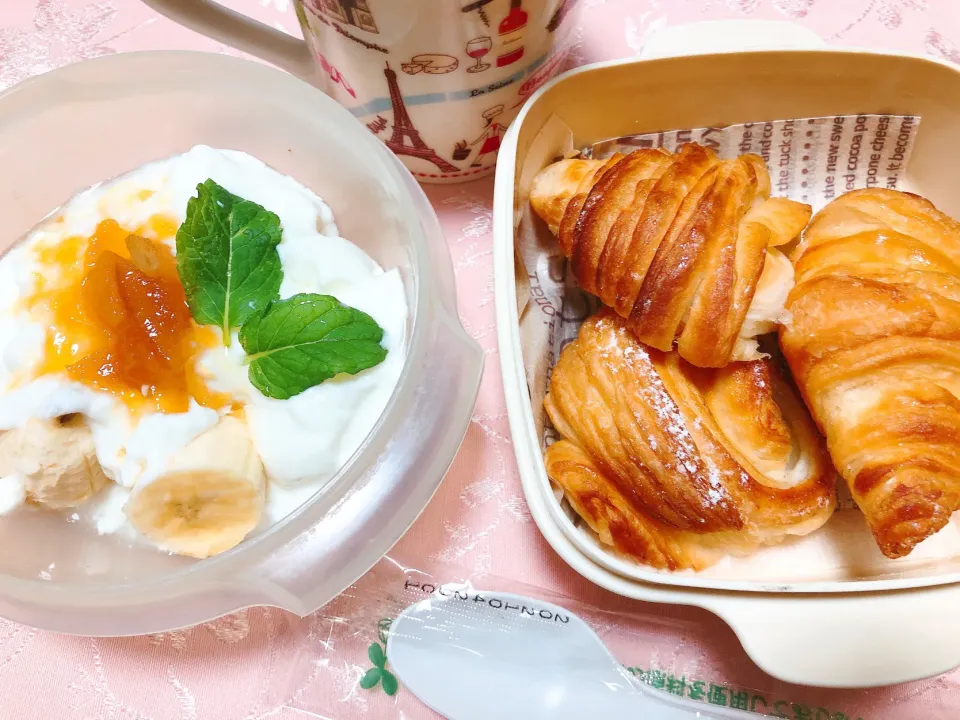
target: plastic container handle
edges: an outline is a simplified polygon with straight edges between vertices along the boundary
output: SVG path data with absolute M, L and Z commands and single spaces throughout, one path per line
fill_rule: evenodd
M 960 584 L 884 593 L 789 596 L 777 598 L 742 594 L 737 597 L 716 597 L 697 603 L 717 614 L 733 628 L 746 652 L 764 671 L 787 682 L 825 687 L 873 687 L 916 680 L 948 672 L 960 662 L 960 624 L 955 621 L 956 609 L 960 601 Z
M 302 78 L 309 79 L 314 69 L 314 59 L 305 39 L 299 39 L 247 17 L 210 0 L 141 0 L 148 6 L 176 22 L 197 32 L 256 56 Z
M 811 50 L 824 48 L 826 44 L 816 33 L 800 25 L 783 21 L 747 20 L 719 20 L 667 26 L 653 34 L 644 46 L 640 54 L 642 59 L 650 59 L 705 54 L 765 50 Z

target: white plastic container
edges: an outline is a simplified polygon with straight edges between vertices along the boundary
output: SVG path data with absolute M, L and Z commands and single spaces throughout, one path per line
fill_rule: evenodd
M 458 322 L 452 264 L 434 212 L 412 177 L 371 133 L 338 104 L 304 82 L 267 66 L 214 54 L 167 52 L 116 55 L 67 67 L 27 81 L 0 95 L 0 215 L 5 221 L 0 248 L 7 248 L 41 219 L 80 190 L 148 162 L 180 153 L 199 143 L 247 152 L 312 189 L 331 205 L 341 232 L 386 268 L 399 268 L 407 292 L 410 312 L 406 366 L 388 406 L 372 433 L 341 472 L 306 504 L 276 526 L 222 555 L 201 562 L 169 555 L 70 523 L 57 513 L 24 513 L 23 519 L 0 518 L 0 616 L 48 630 L 91 635 L 120 635 L 156 632 L 200 622 L 251 605 L 274 605 L 304 616 L 329 601 L 371 567 L 408 529 L 436 490 L 465 434 L 478 389 L 484 355 Z
M 780 566 L 768 578 L 660 573 L 617 557 L 569 519 L 546 474 L 534 421 L 520 336 L 513 236 L 524 204 L 520 173 L 539 170 L 524 164 L 540 132 L 555 118 L 573 131 L 574 148 L 614 137 L 658 131 L 794 118 L 876 113 L 918 115 L 922 121 L 908 170 L 907 185 L 955 217 L 960 217 L 960 200 L 951 177 L 953 149 L 960 146 L 960 72 L 954 66 L 927 59 L 850 50 L 792 49 L 621 61 L 584 67 L 560 77 L 533 95 L 504 140 L 497 174 L 494 209 L 495 279 L 501 361 L 509 416 L 523 487 L 534 518 L 549 543 L 573 568 L 592 581 L 618 594 L 643 600 L 700 606 L 716 613 L 734 629 L 748 654 L 768 673 L 791 682 L 828 686 L 871 686 L 905 681 L 944 672 L 960 664 L 960 625 L 955 616 L 960 600 L 960 554 L 936 559 L 907 558 L 899 564 L 855 569 L 841 579 L 824 566 L 824 573 L 792 576 Z M 675 29 L 655 41 L 657 55 L 723 43 L 717 50 L 751 46 L 816 47 L 817 43 L 794 29 L 785 35 L 779 23 L 714 23 Z

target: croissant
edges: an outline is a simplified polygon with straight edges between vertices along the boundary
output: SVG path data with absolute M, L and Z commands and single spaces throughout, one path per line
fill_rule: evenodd
M 918 195 L 881 189 L 848 192 L 817 213 L 795 253 L 797 282 L 787 301 L 792 322 L 781 330 L 782 349 L 812 414 L 826 436 L 830 455 L 864 514 L 881 551 L 890 559 L 907 555 L 919 542 L 941 529 L 960 506 L 960 225 Z
M 747 554 L 763 544 L 774 544 L 791 535 L 804 535 L 822 526 L 834 511 L 836 478 L 823 442 L 799 397 L 768 359 L 731 364 L 721 369 L 694 368 L 675 353 L 643 347 L 631 334 L 627 322 L 606 308 L 583 323 L 576 340 L 564 349 L 554 370 L 544 408 L 562 438 L 547 448 L 544 459 L 548 475 L 561 487 L 574 510 L 604 542 L 626 556 L 659 569 L 704 569 L 725 554 Z
M 732 361 L 760 358 L 756 336 L 775 330 L 793 280 L 790 262 L 774 247 L 793 241 L 810 219 L 811 207 L 784 198 L 770 199 L 770 178 L 761 157 L 747 154 L 732 160 L 719 160 L 712 151 L 697 144 L 686 144 L 675 154 L 659 149 L 643 149 L 602 160 L 582 159 L 562 160 L 547 167 L 535 177 L 530 195 L 531 205 L 556 236 L 579 284 L 629 321 L 631 330 L 641 342 L 663 351 L 671 350 L 676 339 L 680 357 L 701 367 L 721 367 Z

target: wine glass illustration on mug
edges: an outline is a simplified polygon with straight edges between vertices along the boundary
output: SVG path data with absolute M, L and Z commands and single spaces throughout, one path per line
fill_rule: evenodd
M 467 68 L 468 73 L 477 73 L 489 69 L 492 65 L 482 62 L 482 58 L 490 52 L 493 46 L 492 39 L 488 36 L 474 38 L 466 44 L 466 52 L 468 56 L 476 60 L 476 64 Z

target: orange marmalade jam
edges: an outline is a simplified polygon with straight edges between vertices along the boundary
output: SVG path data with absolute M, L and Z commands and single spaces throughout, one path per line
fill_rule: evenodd
M 55 281 L 39 276 L 36 293 L 30 301 L 31 307 L 45 310 L 49 318 L 44 359 L 38 373 L 63 373 L 79 383 L 111 393 L 135 411 L 187 412 L 192 397 L 203 406 L 219 409 L 230 405 L 230 398 L 210 391 L 194 367 L 199 354 L 222 343 L 215 329 L 197 325 L 192 319 L 177 269 L 175 257 L 165 243 L 143 237 L 173 238 L 178 226 L 164 217 L 154 216 L 144 227 L 127 230 L 113 220 L 102 220 L 91 238 L 73 236 L 38 251 L 41 264 L 58 268 Z

